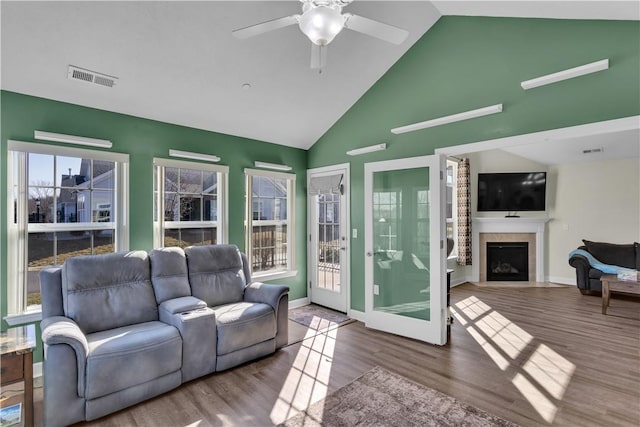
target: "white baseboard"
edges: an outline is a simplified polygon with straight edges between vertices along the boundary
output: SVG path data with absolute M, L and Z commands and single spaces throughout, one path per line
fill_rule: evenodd
M 561 284 L 566 285 L 577 286 L 575 277 L 571 278 L 567 278 L 554 276 L 549 276 L 545 278 L 545 281 L 553 283 Z
M 33 377 L 36 378 L 41 377 L 43 373 L 43 366 L 42 362 L 38 362 L 33 364 Z
M 349 309 L 348 312 L 349 317 L 356 320 L 363 322 L 365 322 L 366 318 L 366 316 L 364 312 L 352 309 Z
M 467 282 L 470 281 L 467 277 L 462 277 L 464 278 L 460 278 L 451 281 L 451 288 L 458 286 Z
M 310 299 L 307 297 L 303 297 L 305 298 L 302 298 L 290 301 L 288 306 L 290 310 L 296 308 L 302 307 L 310 304 Z

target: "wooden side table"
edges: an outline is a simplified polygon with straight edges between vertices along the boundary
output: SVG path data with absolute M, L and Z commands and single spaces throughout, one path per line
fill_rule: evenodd
M 627 281 L 619 280 L 615 274 L 605 274 L 600 277 L 602 288 L 602 313 L 606 315 L 609 304 L 611 292 L 640 295 L 640 282 L 636 281 Z
M 36 342 L 35 325 L 27 325 L 8 329 L 0 334 L 0 385 L 3 386 L 19 382 L 24 380 L 24 426 L 33 427 L 33 351 L 36 346 Z

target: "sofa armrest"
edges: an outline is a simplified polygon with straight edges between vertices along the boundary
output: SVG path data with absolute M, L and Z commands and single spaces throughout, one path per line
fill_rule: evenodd
M 273 308 L 276 318 L 276 350 L 288 344 L 288 299 L 289 287 L 282 285 L 278 285 L 266 284 L 258 282 L 253 282 L 245 288 L 244 301 L 268 304 Z
M 86 360 L 89 352 L 89 346 L 85 335 L 74 320 L 61 316 L 54 316 L 43 319 L 41 323 L 42 337 L 43 344 L 47 346 L 60 345 L 67 345 L 72 348 L 75 354 L 78 377 L 78 396 L 84 396 L 85 384 L 84 385 Z
M 245 287 L 244 301 L 249 302 L 262 303 L 270 305 L 277 314 L 280 299 L 284 295 L 288 295 L 289 287 L 284 285 L 266 284 L 259 282 L 254 282 Z
M 208 307 L 207 306 L 206 302 L 191 296 L 186 296 L 167 300 L 161 303 L 159 307 L 159 315 L 162 322 L 171 324 L 171 321 L 167 321 L 163 319 L 169 319 L 172 315 L 204 308 Z
M 569 258 L 569 264 L 576 269 L 576 284 L 579 289 L 589 289 L 589 272 L 592 267 L 589 262 L 584 256 L 580 255 L 574 255 Z

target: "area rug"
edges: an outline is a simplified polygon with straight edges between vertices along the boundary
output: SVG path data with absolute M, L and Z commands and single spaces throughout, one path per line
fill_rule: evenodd
M 419 384 L 379 367 L 375 367 L 352 382 L 312 405 L 304 412 L 300 413 L 279 425 L 284 427 L 341 426 L 399 426 L 403 427 L 418 426 L 502 426 L 517 427 L 517 425 L 440 392 Z
M 342 313 L 320 306 L 313 304 L 304 306 L 296 308 L 289 311 L 289 319 L 295 322 L 316 330 L 338 325 L 352 320 L 349 317 Z

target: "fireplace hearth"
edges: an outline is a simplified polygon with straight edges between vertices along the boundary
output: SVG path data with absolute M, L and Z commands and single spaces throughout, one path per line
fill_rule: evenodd
M 486 277 L 488 281 L 529 281 L 529 268 L 528 258 L 529 246 L 528 242 L 486 242 Z

